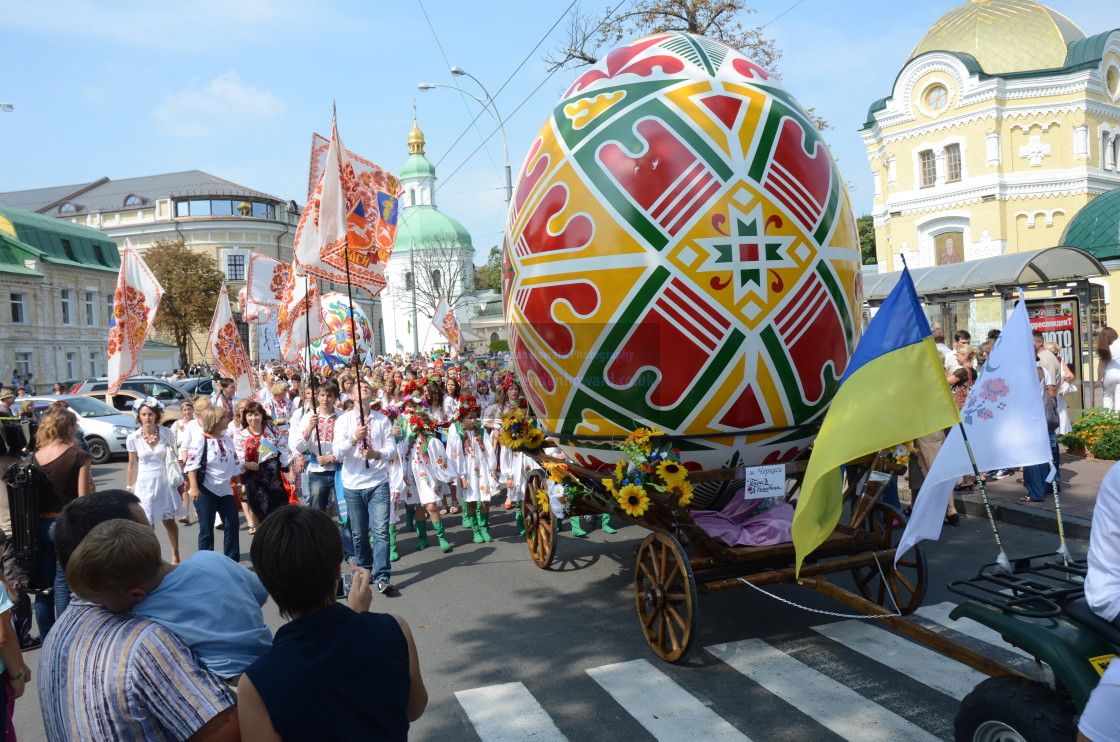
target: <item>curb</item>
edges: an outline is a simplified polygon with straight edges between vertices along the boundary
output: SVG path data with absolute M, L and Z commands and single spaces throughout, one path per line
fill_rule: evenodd
M 995 521 L 1057 533 L 1057 523 L 1054 509 L 1050 500 L 1043 507 L 1033 507 L 1024 504 L 1000 502 L 989 499 Z M 1066 537 L 1081 540 L 1088 540 L 1090 532 L 1090 521 L 1079 517 L 1063 516 L 1063 529 Z M 956 502 L 958 510 L 962 511 L 971 517 L 988 518 L 982 500 L 977 496 L 967 498 L 957 497 Z

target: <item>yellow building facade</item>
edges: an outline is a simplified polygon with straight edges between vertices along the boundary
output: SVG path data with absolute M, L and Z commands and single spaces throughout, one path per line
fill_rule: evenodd
M 949 10 L 922 38 L 899 73 L 890 94 L 871 105 L 862 133 L 874 179 L 873 213 L 879 271 L 901 270 L 903 257 L 911 267 L 932 266 L 1056 246 L 1072 217 L 1093 198 L 1120 186 L 1120 29 L 1086 36 L 1070 19 L 1032 0 L 974 0 Z

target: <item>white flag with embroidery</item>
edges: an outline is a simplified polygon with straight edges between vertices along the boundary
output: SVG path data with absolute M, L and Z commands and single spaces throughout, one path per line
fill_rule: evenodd
M 1032 334 L 1025 305 L 1019 301 L 1000 334 L 961 411 L 962 423 L 980 472 L 1049 463 L 1052 457 Z M 959 476 L 975 476 L 961 428 L 955 425 L 950 431 L 917 496 L 910 518 L 897 549 L 895 561 L 920 540 L 939 539 L 950 495 Z
M 236 383 L 236 396 L 240 398 L 248 397 L 253 391 L 253 371 L 232 314 L 227 287 L 223 282 L 218 298 L 209 336 L 207 349 L 213 362 L 223 376 L 234 379 Z
M 432 325 L 448 342 L 453 352 L 457 352 L 461 344 L 461 334 L 458 320 L 446 297 L 441 297 L 433 313 Z
M 301 350 L 305 348 L 309 342 L 318 339 L 324 333 L 324 322 L 321 303 L 315 280 L 299 274 L 298 262 L 293 268 L 283 292 L 281 304 L 278 313 L 278 332 L 281 355 L 285 361 L 292 362 L 299 360 Z
M 140 355 L 153 323 L 164 290 L 145 262 L 126 239 L 115 293 L 108 340 L 108 354 L 107 375 L 109 392 L 115 395 L 124 379 L 135 374 L 140 364 Z

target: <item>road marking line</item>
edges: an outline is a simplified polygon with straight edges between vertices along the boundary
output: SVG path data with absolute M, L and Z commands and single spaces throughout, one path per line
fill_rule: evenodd
M 958 700 L 962 699 L 978 684 L 988 677 L 984 674 L 912 641 L 889 632 L 879 627 L 855 620 L 850 620 L 812 627 L 817 632 L 867 657 L 917 680 Z
M 456 697 L 483 742 L 568 742 L 566 738 L 521 681 L 455 692 Z
M 923 729 L 774 647 L 758 639 L 750 639 L 737 642 L 706 647 L 708 651 L 747 677 L 843 738 L 860 742 L 896 742 L 901 739 L 910 742 L 938 742 L 938 738 Z
M 751 742 L 748 738 L 713 711 L 646 660 L 640 659 L 588 669 L 586 672 L 651 734 L 658 740 L 669 742 L 698 739 L 708 742 Z
M 929 621 L 990 644 L 1024 657 L 1033 658 L 1030 654 L 1021 649 L 1006 642 L 997 631 L 991 629 L 986 626 L 971 619 L 954 620 L 949 617 L 949 613 L 957 606 L 951 602 L 945 602 L 937 604 L 918 608 L 915 614 Z

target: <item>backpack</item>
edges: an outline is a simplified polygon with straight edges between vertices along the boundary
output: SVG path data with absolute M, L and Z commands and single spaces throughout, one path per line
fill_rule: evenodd
M 39 508 L 39 494 L 44 491 L 53 491 L 62 502 L 67 503 L 72 499 L 65 496 L 35 461 L 33 454 L 28 460 L 13 464 L 3 476 L 8 486 L 9 508 L 11 519 L 11 538 L 16 574 L 12 587 L 23 593 L 50 594 L 54 585 L 45 583 L 41 576 Z

